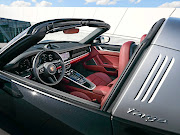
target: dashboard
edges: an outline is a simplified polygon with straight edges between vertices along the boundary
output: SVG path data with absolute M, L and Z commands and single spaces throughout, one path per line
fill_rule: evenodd
M 73 64 L 71 63 L 77 62 L 84 58 L 88 56 L 91 50 L 90 47 L 90 45 L 86 45 L 78 43 L 61 43 L 58 45 L 56 45 L 56 49 L 52 48 L 51 49 L 59 53 L 64 63 L 68 63 Z M 32 67 L 34 58 L 35 58 L 36 54 L 43 50 L 45 45 L 43 44 L 39 46 L 37 46 L 35 45 L 25 52 L 21 54 L 5 66 L 5 69 L 9 71 L 14 72 L 17 74 L 22 75 L 27 73 L 28 72 L 32 71 Z M 56 57 L 51 54 L 43 54 L 40 58 L 40 64 L 47 62 L 50 62 L 57 59 L 54 58 Z M 60 46 L 58 49 L 57 46 Z
M 63 61 L 65 61 L 69 59 L 70 57 L 70 53 L 68 52 L 67 52 L 60 54 L 60 55 Z
M 28 69 L 32 67 L 33 61 L 35 57 L 35 55 L 34 55 L 32 56 L 31 56 L 20 61 L 19 66 L 19 67 L 22 71 Z M 40 58 L 40 63 L 50 62 L 54 60 L 55 60 L 53 55 L 51 54 L 43 54 Z M 60 54 L 60 55 L 63 61 L 65 61 L 69 59 L 70 57 L 70 53 L 68 52 L 67 52 Z

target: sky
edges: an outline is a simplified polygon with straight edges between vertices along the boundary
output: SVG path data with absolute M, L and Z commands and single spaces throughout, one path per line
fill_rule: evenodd
M 0 7 L 149 7 L 172 8 L 176 8 L 180 7 L 180 1 L 170 0 L 0 0 Z

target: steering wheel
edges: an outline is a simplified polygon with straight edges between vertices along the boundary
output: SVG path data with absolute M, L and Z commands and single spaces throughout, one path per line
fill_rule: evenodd
M 46 85 L 52 86 L 57 84 L 62 80 L 65 73 L 65 66 L 63 61 L 61 57 L 57 52 L 50 50 L 44 50 L 40 52 L 35 56 L 35 57 L 33 61 L 33 71 L 34 75 L 38 81 Z M 46 55 L 48 57 L 50 55 L 51 55 L 51 59 L 50 57 L 48 61 L 47 58 L 44 58 L 43 55 Z M 47 61 L 49 62 L 46 62 Z

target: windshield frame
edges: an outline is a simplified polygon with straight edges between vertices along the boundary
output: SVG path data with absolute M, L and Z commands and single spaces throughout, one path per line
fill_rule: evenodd
M 59 31 L 51 33 L 46 34 L 44 38 L 41 41 L 37 42 L 41 44 L 42 43 L 62 42 L 66 41 L 64 42 L 74 42 L 83 43 L 84 40 L 89 39 L 89 37 L 92 37 L 89 35 L 93 35 L 102 30 L 101 28 L 88 29 L 93 27 L 88 27 L 87 25 L 86 29 L 83 25 L 83 27 L 75 27 L 78 28 L 82 28 L 84 29 L 79 29 L 79 32 L 78 33 L 68 34 L 62 32 L 64 31 Z

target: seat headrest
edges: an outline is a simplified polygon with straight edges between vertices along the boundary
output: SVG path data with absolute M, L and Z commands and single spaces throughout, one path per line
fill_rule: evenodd
M 132 52 L 131 51 L 134 47 L 132 49 L 132 47 L 134 43 L 133 41 L 127 41 L 129 42 L 125 42 L 122 46 L 120 50 L 119 57 L 119 64 L 118 75 L 119 77 L 125 68 L 130 58 Z
M 147 35 L 148 34 L 144 34 L 141 38 L 140 43 L 144 40 Z

